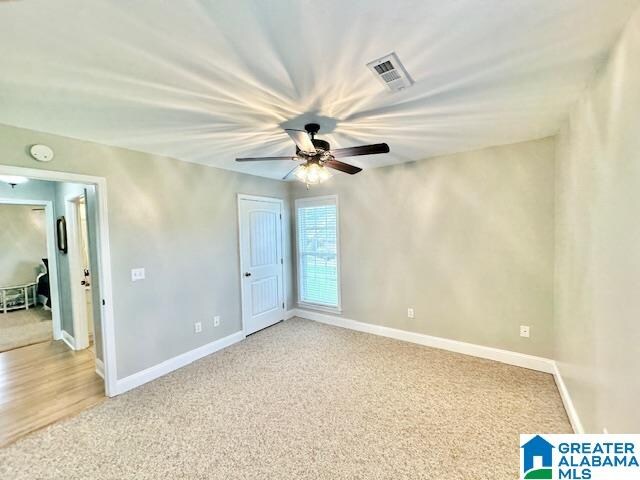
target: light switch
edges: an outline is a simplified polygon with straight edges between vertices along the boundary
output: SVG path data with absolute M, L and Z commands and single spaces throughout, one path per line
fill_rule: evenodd
M 143 280 L 145 279 L 145 269 L 143 268 L 136 268 L 131 270 L 131 281 L 133 282 Z

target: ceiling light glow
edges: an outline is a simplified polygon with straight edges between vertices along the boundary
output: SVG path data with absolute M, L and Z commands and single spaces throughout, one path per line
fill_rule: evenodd
M 331 177 L 331 174 L 327 168 L 323 166 L 316 163 L 312 163 L 300 166 L 296 172 L 295 171 L 295 176 L 302 182 L 309 185 L 317 184 L 323 182 Z

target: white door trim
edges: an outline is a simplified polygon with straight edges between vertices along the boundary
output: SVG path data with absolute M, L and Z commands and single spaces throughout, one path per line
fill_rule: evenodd
M 33 205 L 44 206 L 45 210 L 46 226 L 46 236 L 47 252 L 49 268 L 49 277 L 51 301 L 53 338 L 56 340 L 62 340 L 62 335 L 60 305 L 58 285 L 57 258 L 56 251 L 55 218 L 52 201 L 8 198 L 0 198 L 0 204 L 11 205 Z
M 240 205 L 242 200 L 249 200 L 273 203 L 278 203 L 280 210 L 280 237 L 282 257 L 284 261 L 284 227 L 283 219 L 284 200 L 276 197 L 260 196 L 245 194 L 237 194 L 238 233 L 238 244 L 239 264 L 241 299 L 240 307 L 241 311 L 241 319 L 243 335 L 247 335 L 245 326 L 246 322 L 244 316 L 244 300 L 247 293 L 245 290 L 245 284 L 242 277 L 244 270 L 242 255 L 242 246 L 241 242 L 242 236 L 242 226 L 241 209 Z M 286 306 L 288 302 L 286 289 L 284 264 L 283 260 L 281 264 L 281 286 L 283 294 L 283 301 L 285 305 L 282 312 L 284 321 L 286 312 Z
M 49 181 L 69 182 L 95 185 L 98 202 L 97 208 L 98 222 L 98 259 L 101 296 L 103 301 L 102 312 L 102 330 L 103 358 L 105 370 L 105 392 L 107 396 L 114 396 L 118 394 L 117 383 L 115 332 L 113 308 L 113 297 L 108 214 L 107 191 L 107 183 L 106 178 L 49 170 L 0 165 L 0 175 L 11 175 L 22 176 L 33 179 Z
M 84 196 L 84 193 L 67 195 L 64 200 L 65 204 L 65 216 L 67 220 L 67 233 L 69 269 L 69 277 L 72 308 L 74 348 L 76 350 L 82 350 L 89 347 L 88 320 L 86 306 L 86 298 L 81 283 L 83 279 L 81 274 L 82 256 L 81 227 L 79 219 L 80 214 L 78 201 Z

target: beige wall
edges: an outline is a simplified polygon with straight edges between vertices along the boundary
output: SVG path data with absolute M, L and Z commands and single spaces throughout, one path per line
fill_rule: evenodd
M 117 348 L 117 377 L 122 378 L 241 329 L 236 194 L 243 193 L 288 198 L 288 189 L 285 183 L 136 152 L 8 126 L 0 126 L 0 160 L 1 164 L 50 169 L 104 177 L 108 185 L 109 217 L 114 297 L 115 328 Z M 57 153 L 51 164 L 41 164 L 28 157 L 27 147 L 35 142 L 50 145 Z M 130 282 L 130 268 L 146 267 L 146 280 L 134 283 Z M 192 326 L 195 321 L 203 321 L 203 332 L 196 335 Z M 222 325 L 213 330 L 213 315 L 221 315 Z M 289 263 L 289 247 L 285 245 L 285 263 Z
M 47 257 L 45 222 L 45 213 L 42 206 L 18 205 L 10 205 L 0 204 L 0 286 L 19 285 L 34 282 L 38 273 L 44 268 L 41 259 Z
M 291 183 L 292 199 L 301 197 L 338 193 L 340 207 L 342 304 L 344 318 L 547 357 L 552 355 L 554 212 L 554 139 L 544 139 L 366 171 L 355 176 L 338 175 L 325 184 L 307 190 L 299 182 Z M 531 326 L 531 339 L 519 337 L 519 325 Z M 407 307 L 415 308 L 415 319 L 407 319 Z
M 638 368 L 640 364 L 640 10 L 629 23 L 607 65 L 572 113 L 568 124 L 561 133 L 558 146 L 557 203 L 556 335 L 555 356 L 586 432 L 600 433 L 604 427 L 611 432 L 637 433 L 640 429 L 640 414 L 637 407 L 640 391 Z

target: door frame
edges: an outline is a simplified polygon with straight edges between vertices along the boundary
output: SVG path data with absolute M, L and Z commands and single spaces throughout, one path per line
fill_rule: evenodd
M 55 219 L 52 200 L 40 200 L 5 198 L 0 198 L 0 205 L 25 205 L 44 206 L 45 212 L 46 233 L 45 231 L 49 269 L 48 267 L 51 301 L 52 323 L 53 336 L 54 340 L 62 340 L 62 332 L 60 308 L 58 280 L 57 257 L 56 250 Z
M 71 307 L 73 322 L 73 335 L 74 343 L 73 348 L 76 350 L 82 350 L 89 347 L 89 343 L 88 320 L 86 302 L 86 296 L 81 284 L 83 278 L 80 273 L 81 258 L 82 254 L 81 245 L 81 225 L 79 220 L 80 210 L 79 200 L 83 197 L 85 197 L 85 193 L 67 195 L 64 200 L 65 203 L 64 208 L 67 221 L 68 256 L 69 264 L 69 276 L 71 299 Z
M 68 182 L 94 186 L 97 198 L 97 221 L 98 233 L 97 237 L 98 263 L 101 296 L 102 300 L 102 322 L 101 322 L 104 371 L 105 394 L 110 397 L 118 394 L 117 381 L 116 347 L 115 326 L 113 307 L 113 295 L 108 215 L 107 188 L 107 179 L 101 177 L 51 170 L 10 166 L 0 164 L 0 175 L 9 175 L 22 176 L 30 179 L 60 182 Z
M 288 302 L 286 286 L 284 263 L 285 256 L 284 245 L 284 199 L 275 197 L 251 195 L 238 193 L 237 198 L 238 232 L 239 279 L 240 283 L 241 299 L 240 307 L 241 315 L 241 323 L 243 335 L 247 337 L 246 328 L 246 323 L 244 315 L 244 299 L 249 294 L 245 290 L 245 283 L 242 276 L 244 271 L 244 266 L 242 256 L 242 246 L 241 241 L 243 232 L 242 228 L 241 205 L 241 200 L 248 200 L 272 203 L 277 203 L 280 208 L 280 237 L 282 257 L 281 270 L 281 285 L 283 296 L 284 307 L 282 311 L 283 321 L 286 316 L 286 310 Z

